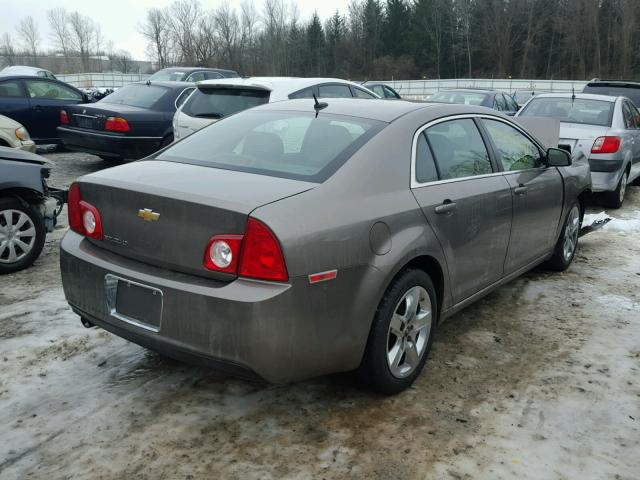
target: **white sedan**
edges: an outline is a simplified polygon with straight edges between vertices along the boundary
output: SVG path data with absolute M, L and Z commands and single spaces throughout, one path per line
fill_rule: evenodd
M 9 147 L 35 153 L 36 149 L 36 144 L 32 141 L 28 132 L 24 126 L 12 119 L 2 115 L 0 115 L 0 146 Z
M 310 98 L 314 95 L 318 98 L 360 98 L 367 99 L 380 98 L 375 93 L 360 85 L 346 80 L 327 78 L 260 77 L 248 77 L 201 81 L 196 84 L 197 88 L 178 108 L 173 119 L 174 140 L 179 140 L 224 117 L 258 105 L 291 99 Z

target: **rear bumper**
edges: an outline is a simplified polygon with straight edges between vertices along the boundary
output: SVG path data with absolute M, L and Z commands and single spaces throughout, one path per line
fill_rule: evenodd
M 74 231 L 69 231 L 62 240 L 60 260 L 64 291 L 68 302 L 77 313 L 103 328 L 131 341 L 179 359 L 192 361 L 246 377 L 258 377 L 273 383 L 284 383 L 335 372 L 352 370 L 359 365 L 366 342 L 371 318 L 369 306 L 354 299 L 358 291 L 372 291 L 363 278 L 379 280 L 377 270 L 364 266 L 341 271 L 336 280 L 310 286 L 306 277 L 297 277 L 284 284 L 239 279 L 226 283 L 169 271 L 122 257 L 97 247 Z M 163 301 L 160 325 L 157 332 L 133 324 L 113 315 L 108 303 L 105 282 L 107 273 L 161 290 Z
M 622 169 L 618 171 L 608 172 L 602 172 L 592 171 L 591 175 L 592 181 L 592 192 L 609 192 L 614 191 L 617 187 L 619 182 L 622 175 L 623 170 Z
M 159 150 L 162 141 L 162 137 L 139 137 L 97 132 L 61 126 L 56 128 L 64 147 L 70 150 L 89 153 L 109 158 L 120 159 L 138 159 L 143 158 Z

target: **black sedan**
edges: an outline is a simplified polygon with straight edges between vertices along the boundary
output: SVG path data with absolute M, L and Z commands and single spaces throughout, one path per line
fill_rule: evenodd
M 66 149 L 96 154 L 105 159 L 137 159 L 142 158 L 170 144 L 173 140 L 172 119 L 177 107 L 193 89 L 193 84 L 184 82 L 146 82 L 131 84 L 121 88 L 96 103 L 71 106 L 60 112 L 60 126 L 56 129 Z
M 448 103 L 487 107 L 501 112 L 506 115 L 513 116 L 517 112 L 519 108 L 517 104 L 510 95 L 499 91 L 486 89 L 472 89 L 460 88 L 462 89 L 443 90 L 436 93 L 429 98 L 428 102 L 439 103 Z

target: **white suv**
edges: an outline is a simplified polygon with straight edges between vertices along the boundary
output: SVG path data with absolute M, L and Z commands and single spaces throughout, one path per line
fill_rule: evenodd
M 314 94 L 319 98 L 360 98 L 367 99 L 380 98 L 375 93 L 353 82 L 338 79 L 326 78 L 261 77 L 249 77 L 202 81 L 197 83 L 194 91 L 178 108 L 173 119 L 174 140 L 178 140 L 224 117 L 261 104 L 300 98 L 312 98 Z

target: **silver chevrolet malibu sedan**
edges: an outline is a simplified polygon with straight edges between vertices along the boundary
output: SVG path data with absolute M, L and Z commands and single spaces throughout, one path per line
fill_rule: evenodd
M 231 373 L 281 383 L 335 372 L 355 370 L 376 390 L 390 394 L 406 389 L 422 371 L 438 324 L 493 289 L 543 262 L 553 270 L 566 270 L 575 255 L 585 196 L 591 185 L 587 164 L 572 164 L 566 151 L 545 147 L 519 125 L 495 111 L 479 107 L 333 98 L 324 103 L 306 99 L 265 105 L 230 116 L 143 160 L 84 176 L 69 189 L 69 230 L 61 243 L 61 269 L 66 298 L 86 326 L 97 325 L 124 338 L 176 358 L 203 363 Z

